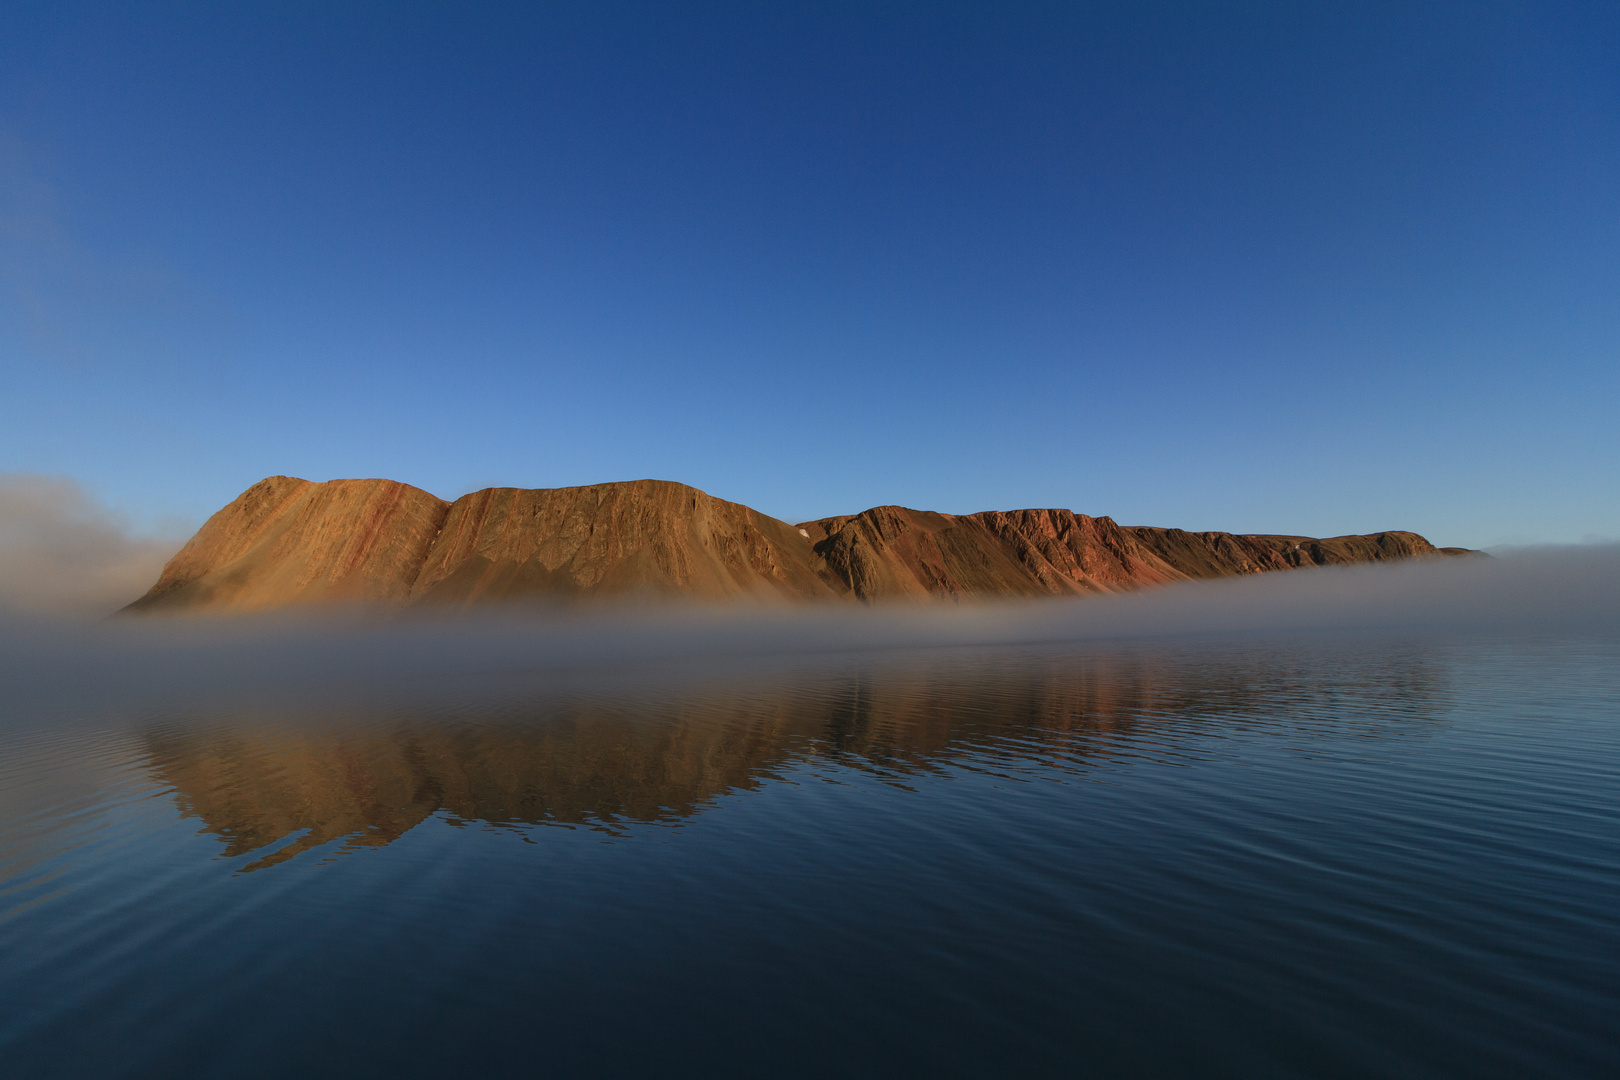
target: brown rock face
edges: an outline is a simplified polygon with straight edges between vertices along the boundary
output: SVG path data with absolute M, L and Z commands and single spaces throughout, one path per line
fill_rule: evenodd
M 441 529 L 410 590 L 412 600 L 462 603 L 539 593 L 566 596 L 594 593 L 668 592 L 701 597 L 815 598 L 833 596 L 830 586 L 811 569 L 810 541 L 785 523 L 678 483 L 647 480 L 561 489 L 490 488 L 462 497 L 449 507 Z
M 826 519 L 801 526 L 816 540 L 815 550 L 850 591 L 859 598 L 995 595 L 1010 596 L 1060 595 L 1121 590 L 1187 578 L 1138 546 L 1109 518 L 1093 518 L 1063 510 L 1029 510 L 954 516 L 881 506 L 854 516 Z
M 882 506 L 857 515 L 804 523 L 826 565 L 855 596 L 867 600 L 909 596 L 1056 595 L 1125 591 L 1151 585 L 1322 565 L 1335 565 L 1444 554 L 1415 533 L 1392 532 L 1318 540 L 1305 537 L 1200 533 L 1153 527 L 1121 527 L 1108 517 L 1095 518 L 1057 509 L 987 512 L 957 517 Z
M 810 540 L 785 523 L 680 484 L 653 480 L 560 489 L 486 489 L 448 503 L 418 489 L 387 480 L 339 480 L 321 483 L 274 476 L 257 484 L 211 518 L 165 568 L 157 584 L 131 610 L 253 610 L 320 601 L 455 604 L 536 596 L 560 598 L 609 594 L 668 593 L 706 599 L 753 597 L 766 599 L 833 598 L 839 592 L 814 569 Z
M 214 515 L 167 565 L 156 585 L 127 610 L 249 610 L 332 601 L 456 606 L 528 597 L 567 598 L 621 594 L 660 594 L 702 599 L 911 599 L 1066 595 L 1122 591 L 1172 582 L 1296 568 L 1457 553 L 1464 549 L 1437 549 L 1415 533 L 1393 532 L 1321 539 L 1120 526 L 1110 519 L 1051 509 L 948 515 L 888 506 L 794 526 L 678 483 L 648 480 L 556 489 L 489 488 L 448 503 L 409 485 L 381 479 L 316 482 L 274 476 L 258 483 Z
M 443 520 L 447 504 L 420 489 L 388 480 L 336 480 L 321 484 L 288 477 L 271 477 L 255 485 L 213 516 L 165 567 L 159 581 L 132 609 L 182 609 L 257 610 L 297 601 L 339 600 L 384 602 L 405 600 Z

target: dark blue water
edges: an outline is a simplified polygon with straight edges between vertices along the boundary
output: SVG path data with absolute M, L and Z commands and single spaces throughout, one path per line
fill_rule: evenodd
M 1368 636 L 1226 643 L 930 650 L 645 671 L 447 678 L 193 704 L 13 702 L 0 730 L 0 1070 L 7 1077 L 1107 1075 L 1111 1076 L 1488 1077 L 1620 1075 L 1620 641 L 1604 637 L 1479 640 Z

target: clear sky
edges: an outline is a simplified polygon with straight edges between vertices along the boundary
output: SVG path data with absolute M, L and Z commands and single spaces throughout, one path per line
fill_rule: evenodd
M 954 512 L 1057 505 L 1134 524 L 1323 535 L 1405 527 L 1462 546 L 1620 536 L 1620 6 L 1612 3 L 889 4 L 89 4 L 0 4 L 0 471 L 65 475 L 146 523 L 166 517 L 194 525 L 263 475 L 388 476 L 451 498 L 486 485 L 556 486 L 645 477 L 677 479 L 792 521 L 890 503 Z

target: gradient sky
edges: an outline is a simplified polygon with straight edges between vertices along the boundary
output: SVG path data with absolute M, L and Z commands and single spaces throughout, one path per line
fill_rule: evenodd
M 1620 5 L 1598 4 L 921 4 L 98 4 L 0 5 L 0 471 L 65 474 L 142 522 L 199 522 L 261 476 L 391 476 L 450 498 L 486 485 L 557 486 L 652 476 L 680 480 L 793 521 L 891 503 L 955 512 L 1056 505 L 1136 524 L 1324 535 L 1403 527 L 1464 546 L 1620 537 Z

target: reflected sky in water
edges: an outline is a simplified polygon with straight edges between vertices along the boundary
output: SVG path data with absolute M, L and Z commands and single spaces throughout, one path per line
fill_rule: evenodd
M 1609 1075 L 1620 1062 L 1612 1030 L 1620 978 L 1620 642 L 1611 636 L 1314 635 L 1205 642 L 935 648 L 546 672 L 407 673 L 342 685 L 259 685 L 197 699 L 14 706 L 0 771 L 0 1060 L 9 1076 L 598 1075 L 653 1071 L 731 1075 L 973 1075 L 1428 1076 Z

